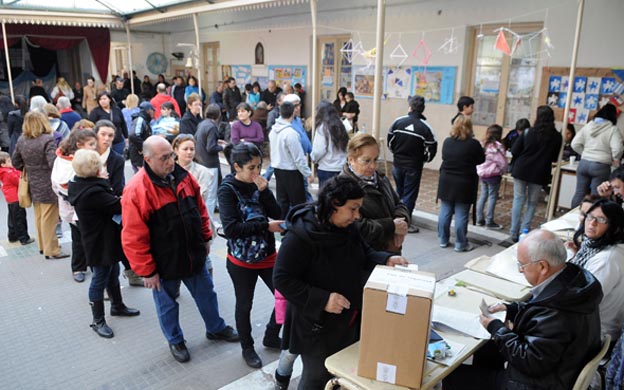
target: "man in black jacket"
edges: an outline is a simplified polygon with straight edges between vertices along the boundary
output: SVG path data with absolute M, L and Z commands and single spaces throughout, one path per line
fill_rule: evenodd
M 518 269 L 532 286 L 531 292 L 532 296 L 528 302 L 515 302 L 507 305 L 500 303 L 490 306 L 487 313 L 481 315 L 480 321 L 492 336 L 490 354 L 476 353 L 473 366 L 462 366 L 444 381 L 444 390 L 460 389 L 464 390 L 479 389 L 535 390 L 539 389 L 568 390 L 572 388 L 582 368 L 601 349 L 600 332 L 599 304 L 603 296 L 601 285 L 592 274 L 571 263 L 566 263 L 566 251 L 562 241 L 554 233 L 544 230 L 535 230 L 523 239 L 518 248 Z M 506 311 L 506 321 L 510 321 L 514 326 L 507 326 L 501 321 L 492 317 L 489 313 Z M 507 369 L 503 368 L 503 361 L 507 361 Z M 488 361 L 490 365 L 484 366 L 483 361 Z
M 223 98 L 223 102 L 224 108 L 227 112 L 229 122 L 237 120 L 237 106 L 241 103 L 242 99 L 240 90 L 236 84 L 236 78 L 230 77 L 226 80 L 227 87 L 224 92 Z
M 129 134 L 129 143 L 128 152 L 132 167 L 135 173 L 143 166 L 143 156 L 142 151 L 143 147 L 143 143 L 152 133 L 150 123 L 154 115 L 155 110 L 153 106 L 150 102 L 142 102 L 139 106 L 141 110 L 138 114 L 133 115 L 131 127 L 128 132 Z
M 437 142 L 431 126 L 427 123 L 423 113 L 425 106 L 425 101 L 423 97 L 416 95 L 409 99 L 409 110 L 408 115 L 397 118 L 388 131 L 388 146 L 394 156 L 394 162 L 393 175 L 397 191 L 402 201 L 407 207 L 411 218 L 419 192 L 420 184 L 424 163 L 432 161 L 437 151 Z M 420 231 L 414 224 L 410 224 L 408 232 L 413 233 Z

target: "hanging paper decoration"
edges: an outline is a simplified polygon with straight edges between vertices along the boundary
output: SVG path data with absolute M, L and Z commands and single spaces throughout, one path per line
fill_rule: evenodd
M 412 56 L 416 58 L 419 63 L 424 66 L 428 65 L 429 60 L 432 56 L 432 52 L 422 37 L 416 48 L 411 52 Z
M 495 49 L 496 49 L 508 55 L 511 55 L 511 50 L 507 42 L 503 29 L 499 29 L 497 38 L 495 44 Z
M 449 54 L 454 53 L 458 50 L 460 46 L 458 40 L 454 35 L 454 28 L 451 29 L 451 34 L 438 49 L 438 51 L 440 51 L 444 53 L 445 54 Z
M 342 57 L 351 65 L 352 61 L 354 54 L 354 43 L 352 39 L 349 39 L 345 44 L 340 50 Z M 355 53 L 356 56 L 359 53 Z
M 402 46 L 400 42 L 391 53 L 390 56 L 391 59 L 398 59 L 399 63 L 395 66 L 399 67 L 404 64 L 408 57 L 408 55 Z

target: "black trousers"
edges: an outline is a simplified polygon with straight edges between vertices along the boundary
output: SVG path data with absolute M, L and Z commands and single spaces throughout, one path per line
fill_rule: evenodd
M 276 199 L 281 209 L 282 213 L 281 218 L 284 220 L 288 212 L 292 207 L 306 202 L 306 197 L 304 183 L 305 178 L 303 176 L 298 170 L 286 170 L 275 168 L 274 172 L 276 179 Z
M 326 356 L 321 356 L 302 354 L 301 355 L 303 366 L 303 370 L 299 384 L 298 390 L 315 390 L 324 389 L 327 382 L 333 377 L 325 367 L 325 362 Z
M 74 223 L 70 223 L 71 234 L 72 240 L 72 253 L 71 264 L 72 272 L 84 272 L 87 270 L 87 266 L 85 254 L 78 220 Z
M 12 242 L 16 241 L 25 242 L 30 238 L 28 232 L 26 210 L 20 207 L 18 201 L 13 203 L 8 203 L 8 216 L 7 220 L 8 226 L 8 239 Z
M 274 293 L 274 289 L 272 280 L 273 268 L 259 269 L 251 269 L 242 267 L 234 264 L 230 261 L 227 261 L 227 269 L 234 286 L 236 300 L 235 309 L 235 315 L 236 325 L 239 335 L 242 348 L 253 347 L 254 341 L 251 332 L 251 323 L 250 316 L 253 302 L 255 287 L 259 276 L 272 293 Z M 270 319 L 266 326 L 265 336 L 273 337 L 277 337 L 282 326 L 275 323 L 275 310 L 273 310 Z

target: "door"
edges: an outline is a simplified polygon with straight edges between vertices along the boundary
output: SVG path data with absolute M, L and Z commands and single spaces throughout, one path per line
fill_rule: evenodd
M 203 60 L 204 68 L 201 82 L 208 99 L 208 97 L 216 88 L 217 84 L 219 81 L 219 52 L 220 46 L 219 42 L 202 43 Z
M 319 62 L 316 66 L 320 73 L 317 82 L 316 90 L 320 92 L 318 97 L 321 100 L 327 100 L 331 102 L 335 100 L 337 92 L 340 87 L 345 87 L 351 91 L 351 64 L 346 57 L 342 55 L 341 50 L 343 47 L 351 49 L 349 46 L 351 37 L 348 35 L 337 35 L 335 36 L 323 36 L 317 38 L 317 47 L 319 51 L 317 57 Z

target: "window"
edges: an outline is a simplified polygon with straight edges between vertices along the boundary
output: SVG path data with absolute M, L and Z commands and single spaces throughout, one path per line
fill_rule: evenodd
M 474 66 L 471 87 L 471 95 L 475 100 L 475 108 L 472 118 L 475 125 L 488 126 L 496 122 L 507 128 L 513 128 L 517 120 L 521 118 L 529 118 L 531 114 L 533 92 L 536 80 L 536 70 L 539 59 L 541 35 L 529 41 L 522 41 L 510 57 L 495 48 L 497 33 L 493 30 L 501 27 L 497 25 L 474 30 L 473 62 Z M 525 34 L 538 31 L 542 28 L 542 24 L 509 25 L 510 29 L 518 34 Z M 509 46 L 513 47 L 515 41 L 512 35 L 507 32 L 506 36 Z M 483 37 L 477 39 L 477 34 L 482 31 Z

